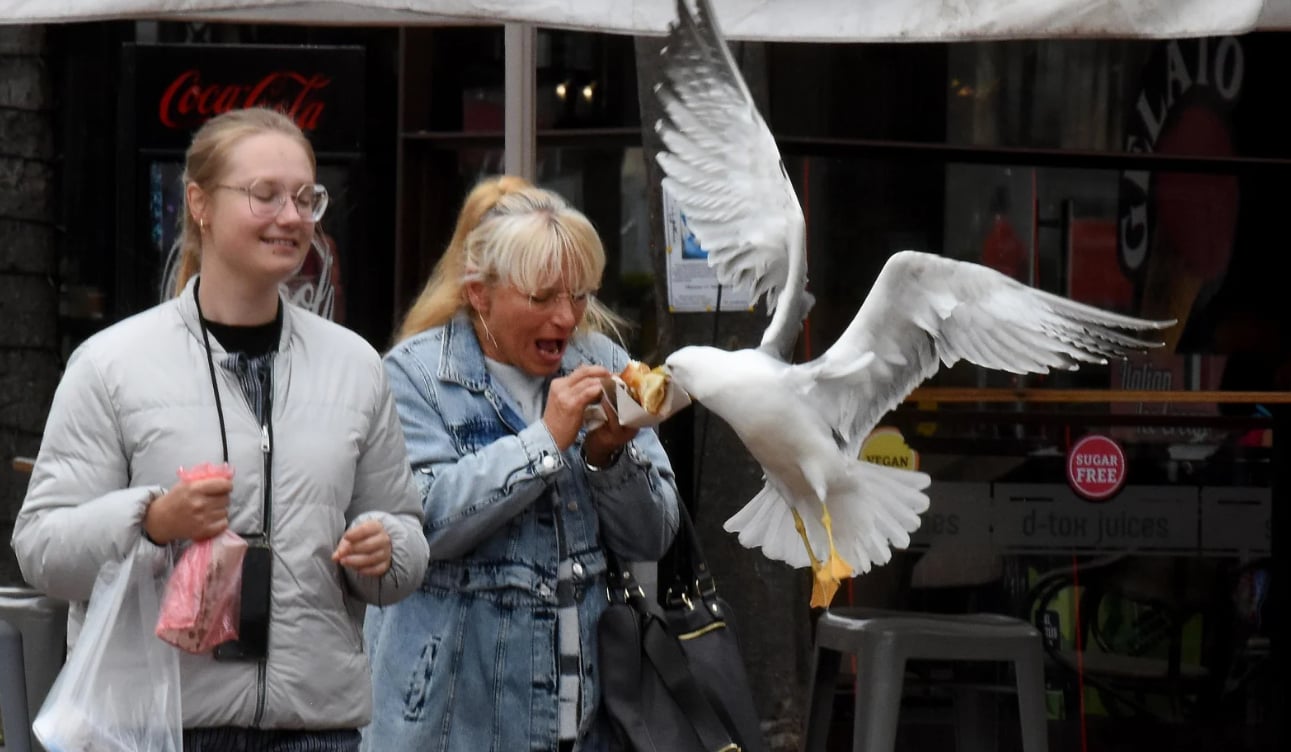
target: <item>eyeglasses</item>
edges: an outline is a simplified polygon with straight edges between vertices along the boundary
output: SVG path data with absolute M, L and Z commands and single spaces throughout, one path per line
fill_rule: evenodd
M 596 290 L 588 290 L 576 292 L 568 292 L 558 293 L 552 290 L 529 292 L 517 288 L 521 294 L 527 297 L 530 307 L 542 311 L 552 311 L 559 307 L 561 303 L 567 301 L 574 310 L 581 310 L 586 307 L 590 300 L 595 294 Z
M 329 202 L 329 197 L 326 187 L 320 184 L 304 184 L 293 194 L 289 194 L 288 190 L 276 182 L 257 179 L 246 186 L 236 186 L 217 183 L 215 187 L 242 192 L 247 196 L 250 209 L 253 215 L 264 218 L 277 217 L 282 211 L 290 196 L 300 217 L 315 223 L 323 216 Z

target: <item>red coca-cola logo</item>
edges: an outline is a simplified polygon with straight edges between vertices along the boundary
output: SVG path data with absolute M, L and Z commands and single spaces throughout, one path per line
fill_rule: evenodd
M 321 74 L 304 74 L 289 70 L 275 71 L 250 84 L 203 82 L 200 69 L 190 69 L 177 76 L 165 89 L 159 102 L 158 118 L 166 128 L 177 129 L 190 128 L 212 117 L 234 109 L 261 106 L 279 110 L 289 116 L 305 131 L 316 130 L 327 105 L 319 94 L 330 85 L 332 79 Z

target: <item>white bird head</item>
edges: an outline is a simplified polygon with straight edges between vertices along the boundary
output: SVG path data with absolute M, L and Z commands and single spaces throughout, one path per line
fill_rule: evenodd
M 711 371 L 713 359 L 718 358 L 727 353 L 715 348 L 704 346 L 688 346 L 679 349 L 668 356 L 664 364 L 670 379 L 694 399 L 702 402 L 712 394 L 711 379 L 704 378 L 704 374 Z

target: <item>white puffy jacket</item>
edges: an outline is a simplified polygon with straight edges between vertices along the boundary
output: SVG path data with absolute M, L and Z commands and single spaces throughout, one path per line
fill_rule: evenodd
M 419 495 L 411 477 L 402 433 L 379 356 L 362 338 L 340 326 L 284 302 L 281 339 L 272 369 L 271 544 L 274 550 L 269 657 L 262 662 L 216 662 L 208 655 L 181 654 L 184 727 L 233 726 L 294 729 L 354 728 L 367 724 L 371 713 L 371 678 L 361 636 L 365 604 L 390 604 L 420 586 L 428 562 Z M 178 467 L 221 461 L 221 432 L 191 282 L 184 294 L 93 335 L 73 354 L 55 395 L 27 495 L 14 528 L 13 546 L 26 581 L 50 595 L 73 601 L 68 634 L 77 632 L 100 565 L 123 558 L 141 538 L 141 522 L 150 498 L 175 482 Z M 262 427 L 232 372 L 220 365 L 226 352 L 211 338 L 234 477 L 230 527 L 243 534 L 260 532 L 265 481 Z M 381 521 L 393 541 L 393 567 L 381 578 L 363 577 L 332 562 L 329 556 L 347 528 L 372 517 Z

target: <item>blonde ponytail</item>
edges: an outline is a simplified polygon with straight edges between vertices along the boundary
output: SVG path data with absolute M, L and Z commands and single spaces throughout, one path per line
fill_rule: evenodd
M 466 270 L 466 239 L 501 198 L 511 193 L 532 189 L 532 184 L 520 177 L 504 175 L 484 180 L 475 186 L 465 200 L 448 247 L 437 263 L 424 288 L 405 316 L 397 332 L 395 343 L 404 340 L 433 327 L 447 323 L 465 303 L 464 291 Z

